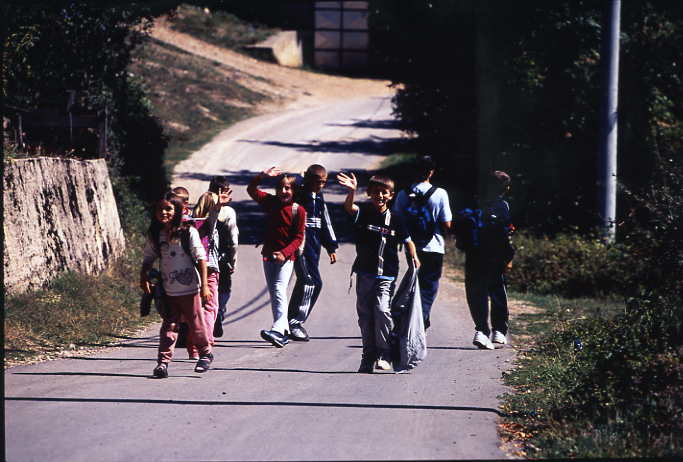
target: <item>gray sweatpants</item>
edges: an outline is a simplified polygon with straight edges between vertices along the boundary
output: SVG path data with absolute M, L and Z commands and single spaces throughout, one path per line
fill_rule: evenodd
M 361 331 L 363 354 L 363 358 L 373 362 L 379 355 L 390 357 L 391 349 L 389 343 L 390 333 L 393 327 L 393 322 L 390 311 L 390 302 L 394 291 L 395 281 L 379 279 L 372 275 L 357 274 L 356 285 L 358 323 Z

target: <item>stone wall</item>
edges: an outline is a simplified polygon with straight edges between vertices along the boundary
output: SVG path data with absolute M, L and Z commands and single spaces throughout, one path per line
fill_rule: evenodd
M 4 284 L 6 293 L 17 293 L 42 287 L 59 272 L 70 270 L 92 274 L 102 271 L 111 260 L 121 255 L 125 247 L 125 242 L 106 164 L 103 159 L 91 160 L 80 160 L 56 158 L 35 158 L 9 161 L 5 163 L 3 224 L 4 236 Z

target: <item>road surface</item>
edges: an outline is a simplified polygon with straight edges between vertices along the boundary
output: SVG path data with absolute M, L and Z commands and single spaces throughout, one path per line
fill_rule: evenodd
M 300 109 L 247 120 L 225 131 L 175 170 L 174 184 L 189 187 L 192 200 L 207 188 L 210 175 L 221 174 L 231 177 L 241 233 L 238 266 L 223 337 L 216 342 L 214 367 L 205 374 L 197 374 L 184 349 L 178 349 L 165 381 L 151 378 L 156 359 L 158 325 L 97 354 L 10 368 L 5 371 L 5 421 L 6 455 L 8 461 L 298 460 L 499 459 L 507 457 L 499 447 L 496 424 L 499 414 L 497 396 L 504 392 L 500 373 L 508 367 L 514 353 L 510 347 L 482 352 L 471 345 L 473 328 L 461 285 L 444 280 L 432 313 L 432 326 L 428 333 L 428 357 L 419 367 L 407 374 L 382 373 L 358 374 L 361 346 L 353 289 L 349 292 L 349 275 L 354 252 L 340 206 L 344 192 L 332 183 L 326 191 L 343 242 L 335 266 L 321 258 L 324 289 L 307 325 L 311 340 L 277 349 L 260 339 L 259 331 L 271 325 L 272 317 L 256 243 L 260 240 L 260 214 L 255 204 L 247 199 L 246 185 L 253 174 L 273 164 L 297 173 L 312 163 L 321 163 L 331 171 L 347 170 L 361 173 L 375 168 L 401 134 L 393 128 L 389 98 L 363 98 L 315 108 Z

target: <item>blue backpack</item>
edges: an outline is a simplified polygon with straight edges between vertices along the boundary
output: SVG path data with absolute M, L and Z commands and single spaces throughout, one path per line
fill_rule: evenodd
M 404 211 L 404 217 L 408 233 L 418 249 L 426 246 L 433 237 L 436 230 L 436 222 L 428 205 L 428 200 L 438 187 L 432 186 L 425 194 L 407 189 L 405 191 L 410 201 L 408 206 Z
M 507 262 L 512 260 L 515 250 L 510 241 L 510 236 L 513 226 L 502 217 L 498 217 L 492 207 L 486 207 L 477 209 L 465 208 L 455 213 L 454 222 L 455 227 L 456 247 L 466 252 L 474 251 L 479 252 L 487 256 L 499 258 Z

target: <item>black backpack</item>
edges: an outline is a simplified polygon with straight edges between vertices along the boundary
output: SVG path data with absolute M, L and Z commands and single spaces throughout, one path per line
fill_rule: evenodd
M 513 228 L 511 224 L 505 222 L 501 217 L 497 216 L 495 210 L 490 207 L 484 207 L 477 209 L 465 208 L 455 213 L 454 222 L 455 227 L 456 247 L 461 250 L 468 252 L 472 251 L 477 252 L 489 257 L 500 259 L 508 263 L 514 256 L 515 250 L 511 243 L 510 238 Z
M 436 230 L 436 222 L 428 205 L 428 200 L 438 187 L 432 186 L 425 194 L 407 189 L 405 191 L 410 201 L 408 206 L 404 211 L 404 217 L 408 233 L 418 249 L 426 246 L 433 237 Z

